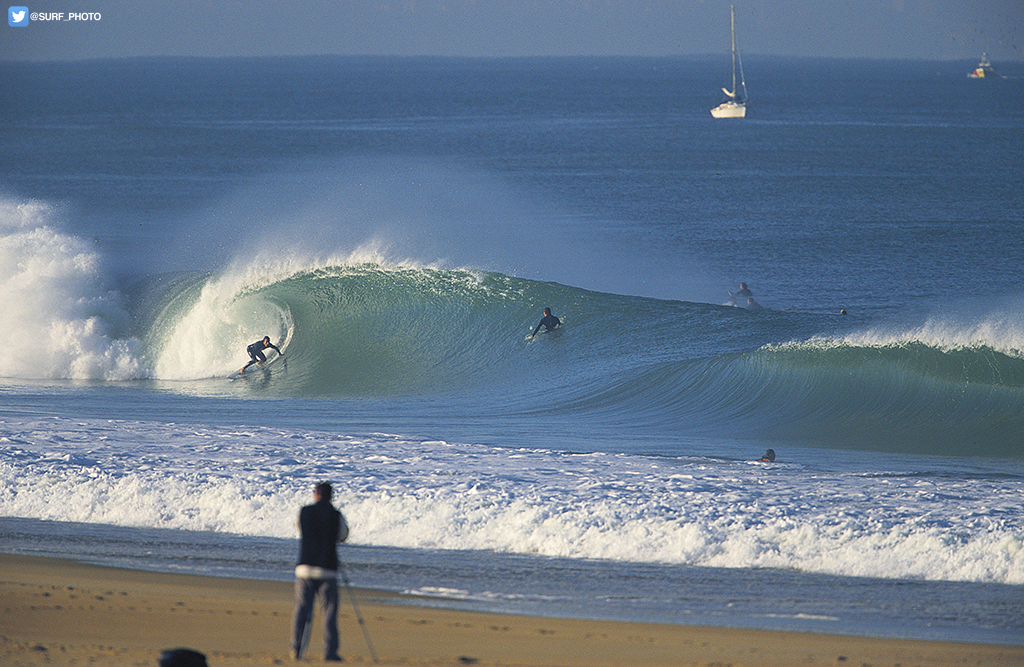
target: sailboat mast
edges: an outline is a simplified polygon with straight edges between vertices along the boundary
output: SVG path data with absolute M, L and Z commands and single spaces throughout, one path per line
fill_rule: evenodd
M 736 83 L 736 51 L 735 28 L 734 6 L 730 5 L 731 27 L 732 49 L 732 96 L 734 99 L 737 90 Z

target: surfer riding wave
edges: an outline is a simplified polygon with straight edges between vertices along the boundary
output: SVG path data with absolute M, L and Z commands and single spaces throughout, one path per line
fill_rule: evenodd
M 269 348 L 274 349 L 279 355 L 283 357 L 281 350 L 271 342 L 269 336 L 265 336 L 262 340 L 250 344 L 246 349 L 251 360 L 238 372 L 243 375 L 249 367 L 254 364 L 259 364 L 261 367 L 266 361 L 266 357 L 262 350 Z

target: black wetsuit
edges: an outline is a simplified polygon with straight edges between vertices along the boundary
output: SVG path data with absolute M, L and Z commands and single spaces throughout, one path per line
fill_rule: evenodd
M 531 335 L 534 336 L 540 329 L 543 325 L 546 331 L 551 331 L 561 324 L 559 318 L 551 314 L 546 314 L 541 320 Z
M 260 340 L 248 346 L 247 351 L 251 359 L 242 369 L 242 373 L 250 366 L 256 363 L 262 363 L 266 361 L 266 357 L 262 351 L 267 348 L 272 348 L 280 355 L 282 355 L 281 351 L 274 344 Z

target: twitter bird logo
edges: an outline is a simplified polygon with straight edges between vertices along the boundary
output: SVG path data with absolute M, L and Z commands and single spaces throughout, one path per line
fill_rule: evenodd
M 13 6 L 9 8 L 9 26 L 14 27 L 24 27 L 28 25 L 29 21 L 28 7 Z

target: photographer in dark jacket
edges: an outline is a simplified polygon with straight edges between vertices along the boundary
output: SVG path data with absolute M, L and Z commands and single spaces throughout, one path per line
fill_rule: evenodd
M 314 504 L 303 507 L 300 511 L 298 522 L 301 538 L 299 558 L 295 571 L 295 607 L 292 644 L 293 657 L 300 659 L 305 649 L 311 627 L 313 608 L 316 597 L 320 596 L 324 617 L 325 661 L 341 661 L 338 651 L 339 639 L 337 626 L 338 596 L 337 576 L 339 564 L 336 545 L 347 540 L 349 529 L 344 517 L 331 503 L 333 492 L 332 486 L 327 482 L 322 482 L 314 488 Z

